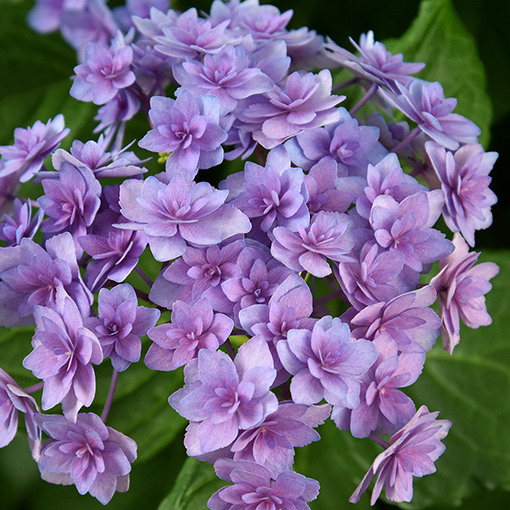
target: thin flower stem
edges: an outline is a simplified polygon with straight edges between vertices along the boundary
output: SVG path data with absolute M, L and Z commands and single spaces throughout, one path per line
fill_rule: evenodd
M 340 83 L 332 87 L 332 93 L 334 93 L 347 87 L 351 85 L 355 84 L 360 80 L 356 77 L 354 77 L 350 79 Z
M 226 342 L 225 340 L 225 345 L 227 349 L 228 353 L 232 360 L 234 360 L 236 355 L 235 350 L 232 345 L 229 338 L 227 338 Z
M 114 369 L 113 372 L 109 390 L 107 398 L 101 416 L 101 420 L 105 423 L 112 404 L 116 388 L 118 377 L 118 371 Z
M 369 438 L 385 449 L 387 449 L 390 445 L 390 444 L 374 434 L 375 433 L 370 433 Z
M 147 285 L 151 288 L 152 288 L 153 282 L 149 277 L 139 266 L 140 265 L 136 265 L 135 268 L 136 271 L 141 277 Z
M 420 133 L 422 131 L 417 127 L 411 131 L 403 140 L 394 147 L 393 148 L 390 152 L 395 153 L 396 153 L 401 149 L 412 142 Z
M 314 300 L 314 305 L 322 305 L 335 298 L 341 298 L 344 294 L 342 289 L 338 289 L 330 294 Z
M 35 384 L 31 386 L 24 389 L 23 390 L 25 393 L 30 394 L 34 393 L 39 390 L 43 388 L 44 384 L 44 382 L 42 381 L 40 382 Z
M 150 302 L 149 296 L 147 293 L 135 288 L 134 289 L 137 296 L 137 297 L 147 302 Z M 164 310 L 166 310 L 165 308 Z
M 366 93 L 361 99 L 349 112 L 351 116 L 354 116 L 366 103 L 374 94 L 377 90 L 378 88 L 378 84 L 374 82 Z

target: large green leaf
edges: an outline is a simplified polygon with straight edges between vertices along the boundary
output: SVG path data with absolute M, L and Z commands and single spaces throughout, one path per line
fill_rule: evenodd
M 71 127 L 71 135 L 62 143 L 63 147 L 68 147 L 75 138 L 88 140 L 95 125 L 92 119 L 98 109 L 95 105 L 78 101 L 70 97 L 71 77 L 74 73 L 73 69 L 76 64 L 76 53 L 61 38 L 58 34 L 42 35 L 34 32 L 25 24 L 25 16 L 32 3 L 25 1 L 19 5 L 2 5 L 0 20 L 0 71 L 1 75 L 0 84 L 0 144 L 8 144 L 12 143 L 14 129 L 18 127 L 26 128 L 38 120 L 44 122 L 60 113 L 64 115 L 67 127 Z
M 479 58 L 474 38 L 465 28 L 454 10 L 451 0 L 422 0 L 417 18 L 403 36 L 397 40 L 385 41 L 390 51 L 403 53 L 405 61 L 425 62 L 426 66 L 418 76 L 429 81 L 439 81 L 443 86 L 446 97 L 455 97 L 459 100 L 455 112 L 463 115 L 474 121 L 482 129 L 481 143 L 487 146 L 489 139 L 489 126 L 492 119 L 492 108 L 490 99 L 486 92 L 486 80 L 484 67 Z

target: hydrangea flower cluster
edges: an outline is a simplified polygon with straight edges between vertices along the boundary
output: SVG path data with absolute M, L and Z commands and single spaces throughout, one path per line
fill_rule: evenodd
M 39 32 L 59 30 L 78 52 L 70 95 L 98 106 L 98 140 L 73 140 L 70 152 L 57 147 L 68 134 L 62 115 L 15 132 L 13 145 L 0 147 L 0 179 L 6 179 L 0 253 L 0 326 L 13 327 L 36 323 L 31 350 L 22 363 L 41 383 L 23 390 L 0 368 L 0 446 L 6 446 L 16 434 L 18 412 L 24 413 L 32 453 L 45 481 L 71 485 L 107 504 L 116 492 L 128 490 L 130 468 L 137 455 L 135 441 L 106 425 L 119 374 L 144 357 L 148 369 L 169 372 L 184 366 L 184 386 L 168 396 L 170 407 L 189 421 L 184 439 L 188 455 L 213 464 L 219 478 L 231 483 L 209 498 L 210 510 L 306 510 L 319 493 L 319 483 L 293 471 L 294 449 L 321 439 L 316 428 L 328 419 L 357 438 L 369 437 L 384 448 L 350 499 L 356 503 L 376 475 L 372 505 L 385 487 L 387 499 L 399 502 L 413 499 L 412 477 L 433 473 L 451 423 L 415 403 L 402 391 L 421 376 L 427 353 L 442 333 L 444 348 L 451 353 L 460 340 L 460 319 L 472 329 L 492 322 L 483 298 L 499 268 L 491 262 L 476 265 L 475 232 L 490 225 L 495 197 L 488 184 L 497 153 L 486 153 L 477 140 L 480 130 L 472 121 L 453 112 L 457 100 L 445 97 L 441 85 L 411 77 L 425 64 L 403 62 L 403 55 L 393 55 L 369 32 L 356 45 L 359 57 L 307 29 L 287 29 L 292 14 L 254 0 L 214 0 L 209 14 L 171 9 L 166 0 L 134 0 L 111 10 L 103 0 L 65 1 L 37 0 L 28 21 Z M 140 159 L 124 145 L 125 126 L 138 111 L 147 115 L 147 132 L 137 145 L 159 155 L 160 169 L 148 172 Z M 366 95 L 349 110 L 340 105 L 347 96 L 333 94 L 331 70 L 340 65 L 351 71 Z M 102 415 L 82 412 L 96 399 L 95 364 L 112 363 L 112 385 Z M 251 159 L 215 187 L 206 180 L 224 160 Z M 410 121 L 400 131 L 380 114 L 370 125 L 365 119 L 383 103 L 382 113 L 397 109 Z M 35 177 L 43 189 L 36 202 L 16 196 L 19 185 Z M 441 269 L 428 285 L 420 285 L 420 278 L 437 261 Z M 154 283 L 141 268 L 149 260 L 160 272 Z M 435 226 L 441 214 L 454 236 L 452 241 Z M 323 278 L 331 293 L 317 298 L 314 283 Z M 32 393 L 42 389 L 42 396 L 41 413 Z M 150 289 L 137 288 L 136 272 Z M 438 300 L 439 316 L 431 307 Z

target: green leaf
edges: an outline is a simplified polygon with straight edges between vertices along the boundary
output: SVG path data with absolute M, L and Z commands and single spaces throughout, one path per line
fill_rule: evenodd
M 75 138 L 88 140 L 96 123 L 91 119 L 97 113 L 97 106 L 90 103 L 83 103 L 70 97 L 71 77 L 74 73 L 73 68 L 77 64 L 75 51 L 66 44 L 58 34 L 43 35 L 34 32 L 26 24 L 25 19 L 28 8 L 34 4 L 26 1 L 21 5 L 3 5 L 0 20 L 0 67 L 5 73 L 0 82 L 0 144 L 12 144 L 14 129 L 18 127 L 25 128 L 32 125 L 37 120 L 44 122 L 60 113 L 64 115 L 67 127 L 71 128 L 71 133 L 61 146 L 67 149 Z
M 510 419 L 510 347 L 507 322 L 510 311 L 508 292 L 510 284 L 510 252 L 486 251 L 480 257 L 480 262 L 495 261 L 501 268 L 500 274 L 492 280 L 493 289 L 487 296 L 487 307 L 493 318 L 493 325 L 475 330 L 463 326 L 460 343 L 451 356 L 442 349 L 441 341 L 428 353 L 424 371 L 416 383 L 406 391 L 418 407 L 425 403 L 431 412 L 440 411 L 439 418 L 451 420 L 453 425 L 445 441 L 446 451 L 436 463 L 437 472 L 429 476 L 414 479 L 414 495 L 412 503 L 400 505 L 410 509 L 421 509 L 432 505 L 459 506 L 467 496 L 475 496 L 480 490 L 491 489 L 510 490 L 510 435 L 507 430 Z M 336 510 L 348 506 L 348 499 L 381 449 L 368 439 L 358 440 L 345 431 L 339 431 L 330 420 L 319 429 L 322 439 L 303 449 L 298 449 L 296 457 L 296 470 L 320 481 L 322 490 L 318 499 L 310 505 L 313 510 Z M 357 505 L 368 506 L 369 496 L 365 495 Z
M 225 482 L 219 479 L 216 475 L 213 466 L 207 463 L 201 462 L 191 457 L 189 457 L 184 464 L 172 490 L 159 505 L 158 510 L 205 510 L 207 507 L 207 502 L 214 492 L 225 486 Z
M 446 97 L 456 97 L 459 103 L 454 112 L 465 116 L 476 123 L 483 130 L 479 141 L 486 147 L 490 139 L 489 128 L 492 117 L 492 107 L 490 99 L 486 92 L 486 79 L 484 67 L 478 56 L 475 40 L 465 28 L 456 13 L 450 0 L 422 0 L 419 13 L 412 25 L 401 38 L 385 42 L 389 50 L 395 53 L 403 53 L 405 61 L 425 62 L 426 66 L 418 77 L 431 81 L 439 81 L 443 86 Z

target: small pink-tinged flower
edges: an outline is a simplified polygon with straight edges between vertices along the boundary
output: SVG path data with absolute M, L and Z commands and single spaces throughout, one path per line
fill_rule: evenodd
M 34 398 L 21 389 L 11 376 L 0 368 L 0 448 L 4 447 L 12 441 L 16 434 L 18 426 L 18 412 L 25 413 L 25 424 L 28 436 L 29 444 L 34 459 L 38 460 L 40 445 L 40 430 L 34 420 L 34 413 L 40 411 Z
M 268 415 L 276 411 L 278 406 L 276 395 L 270 391 L 277 372 L 273 367 L 273 361 L 266 341 L 260 338 L 253 338 L 240 347 L 234 361 L 221 351 L 200 350 L 196 359 L 192 359 L 185 368 L 185 387 L 172 394 L 169 398 L 170 405 L 182 416 L 190 420 L 184 443 L 190 456 L 197 456 L 223 448 L 231 444 L 236 438 L 240 429 L 245 430 L 256 426 Z
M 134 289 L 126 283 L 110 289 L 103 288 L 99 291 L 98 302 L 98 317 L 90 317 L 85 320 L 84 325 L 95 333 L 101 344 L 104 357 L 109 356 L 116 371 L 124 371 L 130 364 L 139 361 L 141 353 L 141 337 L 145 336 L 149 329 L 153 328 L 160 316 L 159 309 L 138 306 L 138 300 Z
M 496 152 L 485 152 L 482 146 L 478 144 L 472 144 L 463 146 L 454 153 L 447 151 L 440 145 L 431 141 L 425 144 L 426 150 L 445 195 L 445 204 L 443 210 L 443 216 L 448 227 L 454 232 L 460 231 L 470 246 L 475 246 L 475 230 L 488 228 L 492 223 L 491 206 L 497 202 L 497 196 L 488 188 L 491 181 L 489 174 L 498 156 Z
M 411 501 L 413 495 L 412 476 L 420 477 L 436 472 L 434 463 L 445 450 L 445 446 L 440 441 L 446 437 L 452 424 L 447 420 L 436 420 L 439 412 L 429 413 L 427 406 L 422 406 L 408 423 L 392 436 L 388 448 L 377 457 L 360 484 L 349 500 L 352 503 L 357 503 L 368 487 L 374 475 L 378 472 L 370 503 L 374 505 L 384 486 L 387 499 L 397 502 Z
M 137 457 L 137 447 L 135 441 L 121 433 L 105 425 L 99 417 L 92 413 L 79 413 L 74 423 L 62 415 L 47 415 L 39 414 L 35 416 L 36 422 L 50 438 L 43 444 L 39 464 L 42 478 L 47 482 L 64 485 L 74 484 L 80 494 L 89 493 L 104 505 L 110 501 L 115 492 L 126 492 L 129 487 L 129 475 L 131 464 Z
M 234 323 L 230 318 L 225 315 L 213 312 L 212 306 L 206 298 L 203 298 L 191 306 L 181 301 L 176 301 L 172 308 L 172 321 L 168 324 L 161 324 L 150 329 L 148 333 L 149 338 L 154 341 L 146 355 L 145 362 L 148 367 L 154 370 L 173 370 L 188 363 L 191 359 L 196 358 L 200 349 L 208 349 L 215 352 L 220 345 L 224 343 L 232 331 Z
M 102 361 L 103 355 L 100 343 L 96 336 L 88 329 L 83 326 L 83 319 L 76 305 L 71 298 L 66 297 L 61 315 L 50 308 L 39 306 L 34 307 L 34 315 L 37 327 L 32 343 L 34 350 L 23 360 L 23 366 L 34 373 L 34 375 L 44 381 L 44 386 L 42 398 L 42 410 L 48 410 L 61 402 L 65 416 L 75 421 L 79 409 L 83 406 L 90 406 L 95 396 L 95 375 L 91 363 L 98 364 Z
M 442 335 L 444 348 L 452 354 L 455 346 L 460 342 L 460 317 L 467 326 L 474 328 L 491 324 L 492 320 L 486 309 L 485 296 L 492 288 L 489 280 L 499 274 L 499 268 L 495 263 L 486 262 L 473 267 L 477 261 L 480 254 L 475 252 L 469 253 L 469 247 L 460 234 L 456 233 L 453 242 L 455 249 L 451 255 L 442 259 L 440 264 L 441 272 L 431 280 L 431 285 L 438 291 L 440 314 L 442 321 Z
M 461 115 L 452 112 L 457 104 L 456 98 L 445 98 L 442 86 L 438 81 L 433 83 L 415 79 L 405 86 L 396 81 L 399 92 L 397 96 L 394 92 L 381 90 L 381 94 L 388 102 L 392 106 L 398 109 L 418 125 L 419 129 L 431 138 L 448 149 L 455 150 L 459 147 L 459 143 L 477 143 L 477 138 L 481 132 L 480 128 L 472 121 Z
M 91 101 L 97 105 L 105 104 L 116 96 L 119 90 L 123 89 L 133 84 L 136 78 L 131 68 L 133 53 L 131 46 L 125 44 L 122 34 L 118 32 L 110 47 L 102 43 L 89 42 L 85 47 L 85 63 L 75 66 L 76 78 L 70 90 L 70 95 L 82 101 Z
M 45 124 L 38 120 L 32 127 L 27 127 L 26 129 L 16 128 L 14 132 L 14 136 L 15 144 L 7 146 L 0 146 L 0 153 L 2 157 L 0 168 L 0 178 L 16 172 L 20 175 L 19 180 L 22 182 L 26 182 L 42 168 L 44 159 L 54 151 L 69 132 L 68 128 L 64 128 L 64 118 L 62 114 L 58 114 L 53 120 L 51 119 Z

